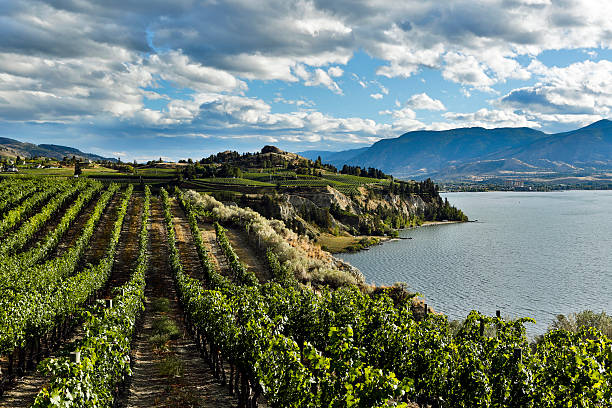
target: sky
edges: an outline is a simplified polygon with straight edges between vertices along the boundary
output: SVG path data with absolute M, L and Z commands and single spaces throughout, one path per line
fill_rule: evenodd
M 529 127 L 550 133 L 574 129 L 612 116 L 612 2 L 599 0 L 401 0 L 270 1 L 246 0 L 111 0 L 99 1 L 77 0 L 0 0 L 0 136 L 29 142 L 59 144 L 122 160 L 201 158 L 222 150 L 255 151 L 270 143 L 288 151 L 353 149 L 419 129 L 441 130 L 459 127 Z

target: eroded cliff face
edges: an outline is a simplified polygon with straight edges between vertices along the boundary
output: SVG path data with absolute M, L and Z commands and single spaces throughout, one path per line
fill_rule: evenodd
M 329 186 L 324 190 L 317 192 L 307 192 L 292 194 L 281 194 L 276 202 L 276 216 L 290 224 L 299 223 L 305 231 L 309 230 L 308 223 L 314 223 L 318 225 L 325 224 L 329 227 L 336 228 L 356 234 L 368 229 L 375 229 L 376 215 L 382 212 L 400 215 L 406 220 L 424 212 L 427 207 L 432 205 L 423 201 L 421 197 L 414 195 L 407 199 L 395 194 L 386 193 L 382 195 L 377 194 L 363 187 L 358 188 L 359 194 L 346 195 Z

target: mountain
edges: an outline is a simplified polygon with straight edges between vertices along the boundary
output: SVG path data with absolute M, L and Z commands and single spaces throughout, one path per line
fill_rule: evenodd
M 507 128 L 485 129 L 480 127 L 455 129 L 443 131 L 415 131 L 406 133 L 397 138 L 380 140 L 367 148 L 349 150 L 342 152 L 316 152 L 326 161 L 340 168 L 345 164 L 378 168 L 397 177 L 420 179 L 429 177 L 439 180 L 454 180 L 466 177 L 513 176 L 519 175 L 533 177 L 543 174 L 550 178 L 553 174 L 585 173 L 612 170 L 612 121 L 602 120 L 582 128 L 564 133 L 548 134 L 528 128 Z
M 320 156 L 323 162 L 335 165 L 336 163 L 343 164 L 369 149 L 369 147 L 362 147 L 364 148 L 353 149 L 342 151 L 337 152 L 323 151 L 317 151 L 315 150 L 300 152 L 299 155 L 314 161 Z
M 497 153 L 499 157 L 514 157 L 524 161 L 533 162 L 540 160 L 546 160 L 566 163 L 578 167 L 589 167 L 595 169 L 601 169 L 612 168 L 612 121 L 606 120 L 601 120 L 583 128 L 568 132 L 551 135 L 528 145 Z
M 89 159 L 93 161 L 103 160 L 114 161 L 117 159 L 107 158 L 91 153 L 86 153 L 71 147 L 49 144 L 42 144 L 38 145 L 30 143 L 21 142 L 13 139 L 0 137 L 0 156 L 5 157 L 14 157 L 18 156 L 28 158 L 39 156 L 52 158 L 61 160 L 64 157 L 70 157 L 75 156 L 78 158 Z

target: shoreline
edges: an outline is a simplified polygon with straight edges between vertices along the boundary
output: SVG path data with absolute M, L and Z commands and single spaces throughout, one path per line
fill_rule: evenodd
M 318 242 L 321 247 L 333 255 L 347 253 L 356 253 L 369 250 L 371 247 L 384 244 L 386 242 L 398 241 L 406 239 L 413 239 L 408 237 L 372 236 L 348 236 L 335 237 L 330 234 L 326 234 L 327 239 L 323 242 L 330 244 L 334 241 L 345 241 L 344 245 L 336 246 L 328 246 L 319 241 Z M 423 227 L 453 224 L 463 223 L 466 221 L 425 221 L 422 225 L 406 228 L 397 229 L 398 232 L 414 230 Z M 364 243 L 364 239 L 369 242 Z
M 419 226 L 406 229 L 407 230 L 413 229 L 426 226 L 442 225 L 451 224 L 455 224 L 459 223 L 470 222 L 471 221 L 425 221 L 424 223 Z

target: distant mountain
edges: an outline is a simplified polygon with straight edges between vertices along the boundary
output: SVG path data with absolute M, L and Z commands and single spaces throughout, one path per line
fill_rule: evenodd
M 467 177 L 532 175 L 558 173 L 585 173 L 612 169 L 612 121 L 601 120 L 583 128 L 558 134 L 548 134 L 528 128 L 508 128 L 486 129 L 480 127 L 455 129 L 443 131 L 415 131 L 406 133 L 397 138 L 380 140 L 367 148 L 349 150 L 341 152 L 316 152 L 325 161 L 340 167 L 345 164 L 378 168 L 397 177 L 420 179 L 429 177 L 440 180 L 451 180 Z
M 369 147 L 365 147 L 361 148 L 336 152 L 324 151 L 317 151 L 315 150 L 300 152 L 299 155 L 314 161 L 320 156 L 323 162 L 335 165 L 337 163 L 343 164 L 369 149 Z
M 601 120 L 583 128 L 563 133 L 554 134 L 525 146 L 520 146 L 495 154 L 500 157 L 514 157 L 527 162 L 535 162 L 539 160 L 546 160 L 568 164 L 575 167 L 589 167 L 595 169 L 603 169 L 612 168 L 612 121 L 606 120 Z
M 86 153 L 74 148 L 50 144 L 42 144 L 38 145 L 30 143 L 21 142 L 13 139 L 0 137 L 0 156 L 7 157 L 14 157 L 19 156 L 25 158 L 29 158 L 37 156 L 47 157 L 57 159 L 61 159 L 65 157 L 70 157 L 74 156 L 78 158 L 88 159 L 93 161 L 102 160 L 116 161 L 116 159 L 103 157 L 92 153 Z

